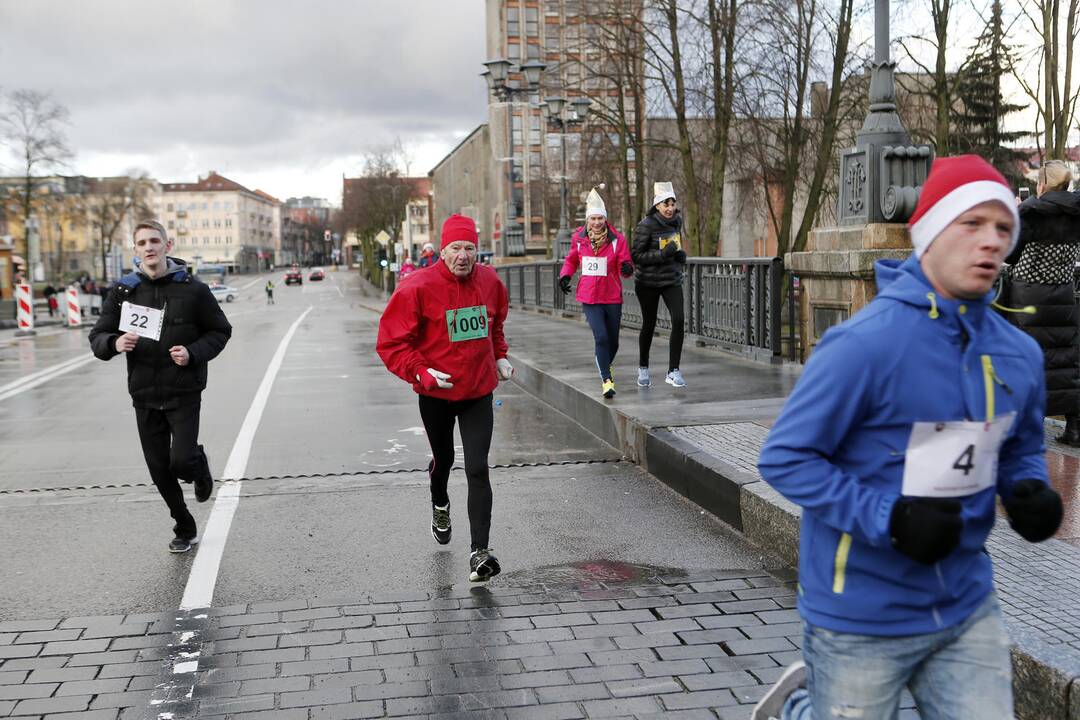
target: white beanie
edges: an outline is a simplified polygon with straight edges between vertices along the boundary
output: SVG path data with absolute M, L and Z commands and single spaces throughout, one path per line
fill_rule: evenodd
M 672 183 L 670 182 L 654 182 L 654 195 L 652 203 L 653 206 L 658 205 L 668 199 L 675 199 L 675 195 Z
M 594 216 L 600 216 L 607 217 L 606 207 L 596 188 L 592 188 L 589 193 L 586 200 L 586 218 Z

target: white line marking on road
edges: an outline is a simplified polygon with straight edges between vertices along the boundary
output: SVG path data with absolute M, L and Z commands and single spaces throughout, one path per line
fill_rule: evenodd
M 46 382 L 69 372 L 90 362 L 96 358 L 92 355 L 81 355 L 36 372 L 0 387 L 0 402 L 27 390 L 31 389 Z
M 212 606 L 214 589 L 229 530 L 239 501 L 241 482 L 224 482 L 218 493 L 195 558 L 180 606 L 180 611 Z M 243 477 L 250 454 L 253 441 L 276 376 L 281 366 L 290 342 L 300 324 L 313 308 L 309 306 L 286 332 L 269 364 L 242 425 L 226 464 L 222 477 L 226 480 L 234 480 Z
M 241 285 L 241 289 L 246 290 L 253 286 L 264 278 L 261 275 L 256 278 L 250 282 L 242 286 Z

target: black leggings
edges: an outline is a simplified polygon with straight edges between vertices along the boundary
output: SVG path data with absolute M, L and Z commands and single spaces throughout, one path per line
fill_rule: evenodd
M 680 285 L 672 285 L 661 288 L 654 288 L 635 283 L 635 292 L 638 298 L 642 314 L 642 326 L 639 337 L 640 367 L 649 367 L 650 349 L 655 329 L 660 297 L 662 298 L 669 312 L 672 324 L 669 347 L 669 371 L 679 368 L 684 335 L 684 303 L 683 290 Z
M 423 395 L 419 395 L 419 409 L 433 455 L 429 470 L 432 504 L 442 507 L 449 503 L 447 488 L 450 471 L 455 458 L 453 435 L 455 420 L 460 421 L 460 433 L 463 447 L 465 471 L 468 483 L 468 511 L 471 533 L 471 546 L 472 550 L 488 548 L 492 505 L 492 494 L 489 476 L 488 457 L 493 429 L 492 394 L 479 398 L 460 401 L 448 401 Z
M 179 479 L 191 482 L 204 479 L 210 476 L 209 469 L 197 444 L 200 416 L 200 403 L 196 402 L 168 410 L 135 407 L 136 417 L 143 454 L 152 479 L 159 493 L 166 503 L 175 522 L 174 532 L 177 537 L 191 539 L 197 536 L 195 520 L 186 506 Z

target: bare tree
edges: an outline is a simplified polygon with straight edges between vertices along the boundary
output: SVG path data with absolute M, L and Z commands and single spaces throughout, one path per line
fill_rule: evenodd
M 30 218 L 34 213 L 39 177 L 64 166 L 72 156 L 63 128 L 68 119 L 68 111 L 64 106 L 54 102 L 49 94 L 23 89 L 10 92 L 7 96 L 6 106 L 0 114 L 0 139 L 16 159 L 19 177 L 23 178 L 20 187 L 12 189 L 22 217 L 24 233 L 22 249 L 24 253 L 29 251 Z
M 1074 86 L 1073 70 L 1075 46 L 1080 30 L 1080 0 L 1034 0 L 1030 3 L 1020 3 L 1020 15 L 1029 21 L 1040 42 L 1028 55 L 1028 62 L 1018 63 L 1013 73 L 1026 94 L 1036 106 L 1042 133 L 1043 154 L 1052 159 L 1065 159 L 1069 135 L 1076 117 L 1077 101 L 1080 96 L 1080 83 Z M 1034 67 L 1034 82 L 1029 74 Z
M 88 222 L 95 234 L 101 261 L 102 282 L 107 283 L 109 279 L 107 259 L 118 240 L 117 233 L 126 221 L 147 216 L 151 213 L 150 200 L 152 181 L 144 171 L 132 171 L 127 176 L 93 179 L 88 179 L 85 205 Z M 120 238 L 122 244 L 126 238 Z
M 360 177 L 346 180 L 340 222 L 343 229 L 355 232 L 360 241 L 365 263 L 365 270 L 371 283 L 382 285 L 382 270 L 377 261 L 378 250 L 375 236 L 381 231 L 387 231 L 396 242 L 405 216 L 407 202 L 416 194 L 416 189 L 411 179 L 401 174 L 404 159 L 399 145 L 371 150 L 365 154 L 364 168 Z
M 951 71 L 948 66 L 948 54 L 950 50 L 949 27 L 955 0 L 928 0 L 933 30 L 933 38 L 917 35 L 897 38 L 908 60 L 930 79 L 929 85 L 917 76 L 910 77 L 900 76 L 897 82 L 904 91 L 914 96 L 929 97 L 935 107 L 934 128 L 918 128 L 914 134 L 918 136 L 923 135 L 936 146 L 938 153 L 943 155 L 949 152 L 952 147 L 950 136 L 957 87 L 962 80 L 967 63 L 966 59 Z M 920 46 L 932 48 L 934 56 L 934 65 L 931 69 L 921 60 Z
M 710 196 L 702 246 L 702 255 L 720 255 L 722 251 L 720 236 L 723 223 L 723 199 L 727 167 L 729 138 L 734 114 L 734 103 L 737 83 L 735 50 L 738 33 L 739 0 L 707 0 L 706 20 L 711 51 L 713 127 L 712 131 Z

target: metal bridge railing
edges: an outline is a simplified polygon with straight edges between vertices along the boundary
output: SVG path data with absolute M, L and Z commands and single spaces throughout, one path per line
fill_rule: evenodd
M 779 360 L 782 353 L 781 315 L 783 264 L 780 258 L 689 258 L 683 284 L 685 316 L 684 331 L 700 342 L 717 345 L 734 352 L 759 358 Z M 563 295 L 557 283 L 561 261 L 542 261 L 530 263 L 497 266 L 496 270 L 508 289 L 511 304 L 579 316 L 583 310 L 572 294 Z M 622 327 L 640 329 L 642 321 L 641 311 L 631 278 L 623 280 L 623 300 Z M 671 330 L 671 318 L 661 302 L 657 322 L 658 329 Z

